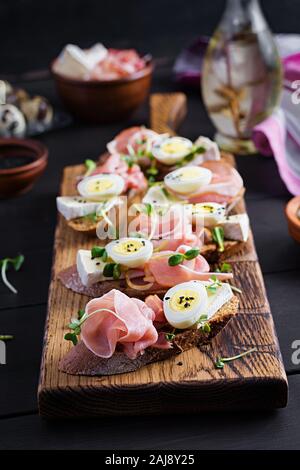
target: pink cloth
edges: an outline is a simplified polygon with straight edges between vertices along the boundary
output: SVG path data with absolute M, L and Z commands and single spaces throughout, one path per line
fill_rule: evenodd
M 300 195 L 300 92 L 295 94 L 297 89 L 300 89 L 300 51 L 300 36 L 296 35 L 281 35 L 277 37 L 277 41 L 284 69 L 284 85 L 280 107 L 273 115 L 257 125 L 253 131 L 253 140 L 258 150 L 264 155 L 273 155 L 276 161 L 280 175 L 288 190 L 294 195 Z

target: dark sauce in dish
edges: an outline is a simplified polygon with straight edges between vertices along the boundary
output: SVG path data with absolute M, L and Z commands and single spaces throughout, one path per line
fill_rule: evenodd
M 0 170 L 7 170 L 23 166 L 32 163 L 35 159 L 33 156 L 29 155 L 1 155 L 0 153 Z

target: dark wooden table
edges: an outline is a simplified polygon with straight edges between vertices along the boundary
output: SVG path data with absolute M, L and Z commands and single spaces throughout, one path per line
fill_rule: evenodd
M 53 234 L 56 221 L 55 197 L 58 191 L 63 166 L 82 162 L 86 158 L 95 158 L 105 149 L 105 145 L 121 128 L 137 123 L 147 123 L 148 110 L 146 106 L 127 122 L 101 127 L 75 123 L 69 127 L 44 135 L 41 139 L 49 148 L 49 165 L 45 174 L 31 192 L 19 198 L 0 202 L 0 258 L 22 252 L 26 259 L 22 271 L 18 273 L 10 272 L 10 278 L 20 291 L 18 295 L 12 294 L 0 283 L 0 334 L 13 334 L 16 338 L 7 345 L 7 364 L 0 367 L 0 449 L 7 449 L 230 449 L 300 449 L 300 365 L 294 365 L 291 360 L 293 340 L 300 339 L 300 308 L 299 303 L 300 281 L 300 248 L 288 235 L 284 212 L 284 205 L 290 197 L 280 179 L 273 159 L 259 156 L 238 157 L 238 166 L 247 187 L 246 198 L 260 260 L 277 329 L 290 387 L 290 399 L 287 409 L 270 412 L 211 414 L 157 418 L 145 417 L 106 419 L 78 422 L 45 422 L 38 417 L 36 397 L 52 254 Z M 188 96 L 189 114 L 180 131 L 182 135 L 194 139 L 200 134 L 213 136 L 213 130 L 204 110 L 198 92 L 189 91 Z M 171 81 L 171 66 L 165 65 L 157 69 L 152 91 L 172 91 L 178 89 Z M 33 92 L 44 93 L 55 103 L 56 99 L 51 80 L 26 84 Z

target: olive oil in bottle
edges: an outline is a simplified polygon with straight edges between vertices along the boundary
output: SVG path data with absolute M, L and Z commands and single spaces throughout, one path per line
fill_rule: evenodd
M 271 114 L 279 103 L 282 80 L 281 62 L 274 39 L 267 25 L 257 0 L 227 0 L 227 5 L 221 22 L 210 41 L 205 55 L 202 78 L 202 95 L 209 115 L 217 130 L 216 141 L 223 150 L 241 154 L 254 153 L 255 149 L 251 137 L 253 127 Z

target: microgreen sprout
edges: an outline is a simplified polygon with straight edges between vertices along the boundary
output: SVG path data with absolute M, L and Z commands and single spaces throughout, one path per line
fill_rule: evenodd
M 223 227 L 217 227 L 219 226 L 215 227 L 214 227 L 212 231 L 212 236 L 214 241 L 218 246 L 218 250 L 219 252 L 223 252 L 224 250 L 224 231 Z
M 84 322 L 89 318 L 95 314 L 99 313 L 103 311 L 111 313 L 114 315 L 116 313 L 109 309 L 105 308 L 101 308 L 96 310 L 90 314 L 86 313 L 85 311 L 80 309 L 77 314 L 77 317 L 72 319 L 68 326 L 70 328 L 71 332 L 69 332 L 64 335 L 64 339 L 72 342 L 74 346 L 78 343 L 78 337 L 81 333 L 81 327 Z
M 220 280 L 219 281 L 216 275 L 212 275 L 210 279 L 210 284 L 206 286 L 207 291 L 212 294 L 215 294 L 217 290 L 217 288 L 221 286 L 222 284 Z
M 86 177 L 91 175 L 91 173 L 95 170 L 96 166 L 96 162 L 95 161 L 90 159 L 86 159 L 85 162 L 86 172 L 84 176 Z
M 198 248 L 193 248 L 189 250 L 187 250 L 184 254 L 180 253 L 177 253 L 169 257 L 168 262 L 169 266 L 175 266 L 180 264 L 185 260 L 191 260 L 195 258 L 199 255 L 200 251 Z
M 229 362 L 239 359 L 253 352 L 257 351 L 257 348 L 255 347 L 238 355 L 230 357 L 224 358 L 220 357 L 219 356 L 215 362 L 215 367 L 219 369 L 223 369 L 224 365 Z
M 17 290 L 16 289 L 8 280 L 6 274 L 7 268 L 8 270 L 9 265 L 12 265 L 16 271 L 19 271 L 25 259 L 22 253 L 14 258 L 5 258 L 1 260 L 0 259 L 1 276 L 4 284 L 15 294 L 17 294 Z
M 228 263 L 225 262 L 221 264 L 216 270 L 217 272 L 224 273 L 228 273 L 232 272 L 232 266 Z
M 199 318 L 196 323 L 197 324 L 197 328 L 199 328 L 205 333 L 210 333 L 211 329 L 210 325 L 207 322 L 208 317 L 206 314 L 202 314 Z
M 206 149 L 202 146 L 193 146 L 190 153 L 183 158 L 176 166 L 179 167 L 183 166 L 187 163 L 192 161 L 194 158 L 196 154 L 200 154 L 205 153 Z
M 173 341 L 176 335 L 173 333 L 167 333 L 166 332 L 165 337 L 167 341 Z
M 101 258 L 104 262 L 107 260 L 107 253 L 105 248 L 103 247 L 94 246 L 91 251 L 91 259 L 97 258 Z

